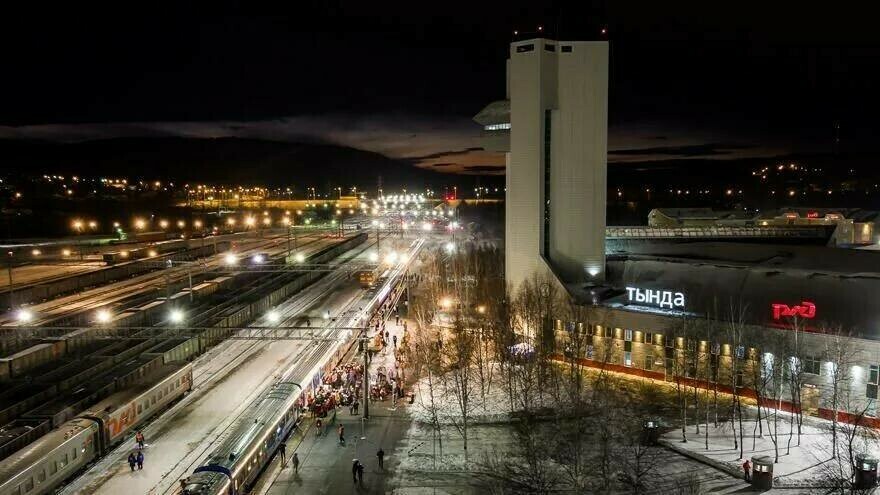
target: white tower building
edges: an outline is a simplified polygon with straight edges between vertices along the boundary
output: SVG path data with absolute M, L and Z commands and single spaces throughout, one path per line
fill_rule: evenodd
M 534 273 L 552 272 L 563 284 L 600 283 L 604 279 L 607 151 L 608 42 L 568 42 L 540 38 L 511 43 L 507 83 L 509 107 L 503 102 L 494 102 L 474 118 L 483 125 L 493 149 L 500 149 L 497 136 L 509 133 L 506 179 L 505 272 L 507 280 L 514 288 Z

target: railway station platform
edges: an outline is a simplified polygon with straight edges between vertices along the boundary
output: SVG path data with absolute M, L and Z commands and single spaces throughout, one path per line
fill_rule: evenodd
M 400 447 L 411 422 L 407 413 L 404 398 L 393 405 L 391 399 L 370 402 L 370 419 L 362 422 L 363 403 L 358 415 L 352 415 L 347 407 L 338 408 L 335 420 L 328 418 L 324 426 L 324 434 L 316 436 L 313 421 L 310 417 L 287 441 L 287 463 L 282 469 L 280 455 L 276 457 L 251 493 L 260 495 L 317 494 L 383 494 L 390 491 L 389 482 L 401 457 L 395 450 Z M 373 358 L 370 364 L 371 380 L 375 378 L 377 370 L 383 365 L 386 369 L 393 367 L 396 358 L 390 341 L 385 353 L 379 352 Z M 384 327 L 389 333 L 389 339 L 396 335 L 399 344 L 403 337 L 403 318 L 397 326 L 393 313 Z M 356 457 L 365 467 L 362 485 L 352 482 L 352 462 Z M 340 422 L 345 426 L 346 444 L 343 448 L 338 442 L 337 427 Z M 379 468 L 376 453 L 380 446 L 385 453 L 384 469 Z M 297 473 L 289 461 L 294 452 L 298 453 L 300 464 Z M 413 322 L 407 322 L 408 328 L 413 328 Z M 363 360 L 360 355 L 352 360 Z

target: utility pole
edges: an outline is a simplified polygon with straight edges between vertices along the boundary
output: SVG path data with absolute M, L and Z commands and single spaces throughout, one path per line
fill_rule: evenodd
M 369 419 L 369 378 L 370 374 L 369 369 L 369 357 L 367 332 L 367 328 L 364 328 L 363 352 L 364 354 L 364 372 L 363 376 L 364 378 L 363 382 L 364 386 L 363 394 L 364 410 L 363 419 Z
M 13 251 L 8 251 L 8 255 L 7 259 L 8 263 L 8 273 L 9 291 L 8 289 L 9 297 L 9 301 L 10 309 L 14 309 L 15 305 L 14 304 L 13 297 L 14 293 L 13 288 L 13 275 L 12 271 L 13 269 Z

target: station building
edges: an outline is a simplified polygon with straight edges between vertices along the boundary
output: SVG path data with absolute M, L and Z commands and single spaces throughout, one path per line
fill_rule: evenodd
M 859 416 L 880 427 L 876 405 L 880 373 L 880 312 L 872 297 L 880 287 L 880 253 L 847 248 L 873 242 L 873 232 L 858 230 L 847 243 L 839 230 L 865 221 L 837 211 L 824 211 L 816 219 L 810 211 L 784 211 L 773 217 L 754 217 L 735 212 L 655 210 L 649 227 L 605 227 L 608 52 L 607 42 L 569 42 L 539 38 L 512 42 L 508 61 L 507 99 L 490 103 L 473 119 L 482 126 L 487 149 L 507 152 L 505 276 L 513 291 L 532 275 L 544 276 L 585 309 L 575 322 L 551 317 L 541 336 L 524 336 L 551 342 L 559 358 L 577 359 L 584 364 L 661 381 L 686 381 L 692 385 L 759 398 L 774 389 L 774 406 L 813 415 L 855 421 Z M 802 380 L 794 390 L 790 385 L 793 369 Z

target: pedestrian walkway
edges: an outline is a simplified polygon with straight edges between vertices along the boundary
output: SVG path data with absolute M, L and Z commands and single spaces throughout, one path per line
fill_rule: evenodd
M 396 445 L 401 442 L 410 425 L 410 420 L 403 403 L 393 401 L 390 397 L 383 401 L 371 400 L 369 404 L 370 419 L 363 420 L 363 403 L 358 414 L 352 414 L 348 407 L 338 407 L 335 420 L 330 416 L 324 420 L 324 432 L 320 437 L 315 434 L 313 419 L 309 419 L 302 423 L 300 429 L 286 442 L 288 461 L 285 467 L 281 467 L 280 455 L 275 457 L 253 493 L 274 495 L 289 494 L 386 493 L 387 483 L 399 461 L 393 454 Z M 393 312 L 383 328 L 380 323 L 379 332 L 388 332 L 387 345 L 375 353 L 369 367 L 370 382 L 375 384 L 380 370 L 394 370 L 397 363 L 394 341 L 396 335 L 398 350 L 404 338 L 404 319 L 398 325 Z M 352 481 L 352 461 L 357 458 L 365 467 L 362 485 Z M 337 429 L 340 423 L 344 425 L 346 442 L 345 447 L 339 444 Z M 379 468 L 376 453 L 381 448 L 385 451 L 384 470 Z M 289 461 L 289 457 L 298 452 L 300 463 L 297 473 Z M 395 376 L 402 377 L 406 375 L 399 365 Z M 374 327 L 369 337 L 375 338 L 377 331 Z

